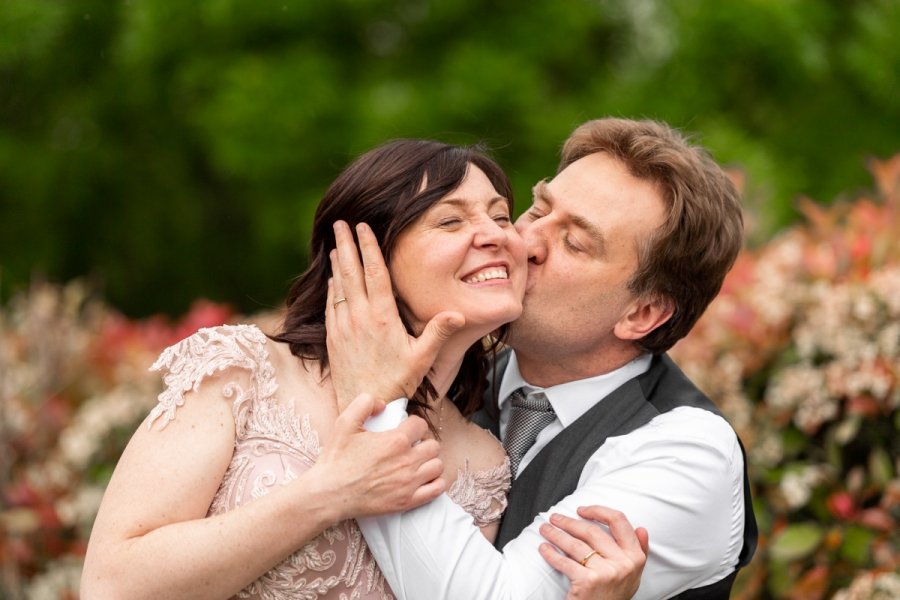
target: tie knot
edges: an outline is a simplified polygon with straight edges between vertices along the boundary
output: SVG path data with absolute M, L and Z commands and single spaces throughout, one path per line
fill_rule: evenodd
M 539 393 L 527 395 L 525 388 L 519 388 L 511 394 L 510 398 L 512 407 L 538 412 L 552 412 L 553 410 L 547 398 L 543 393 Z
M 519 388 L 510 395 L 510 416 L 503 442 L 509 456 L 513 475 L 518 475 L 518 466 L 523 456 L 534 443 L 539 432 L 555 420 L 555 414 L 549 402 L 543 393 L 537 393 L 526 396 L 524 388 Z

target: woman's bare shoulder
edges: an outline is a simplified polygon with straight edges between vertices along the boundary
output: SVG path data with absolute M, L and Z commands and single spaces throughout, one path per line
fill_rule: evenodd
M 204 398 L 215 397 L 237 400 L 249 393 L 256 397 L 265 397 L 274 393 L 276 386 L 273 369 L 268 357 L 267 338 L 257 327 L 250 325 L 225 326 L 202 329 L 164 350 L 150 369 L 162 373 L 164 388 L 147 420 L 148 427 L 158 422 L 158 428 L 164 428 L 166 424 L 175 419 L 176 411 L 185 404 L 188 395 Z
M 506 461 L 507 455 L 500 441 L 489 431 L 473 423 L 469 422 L 466 427 L 464 436 L 466 452 L 465 453 L 471 470 L 482 470 L 492 468 Z

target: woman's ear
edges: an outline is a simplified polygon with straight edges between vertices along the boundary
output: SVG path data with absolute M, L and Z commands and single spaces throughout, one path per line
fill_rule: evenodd
M 674 304 L 667 298 L 659 296 L 650 298 L 643 297 L 635 300 L 614 327 L 614 333 L 620 340 L 637 340 L 643 338 L 654 330 L 668 321 L 674 313 Z

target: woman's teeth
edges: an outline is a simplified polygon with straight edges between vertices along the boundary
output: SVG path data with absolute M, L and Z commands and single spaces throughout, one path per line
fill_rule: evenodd
M 477 283 L 493 279 L 507 279 L 508 275 L 506 269 L 502 268 L 498 268 L 494 269 L 491 269 L 479 272 L 479 273 L 464 280 L 467 283 Z

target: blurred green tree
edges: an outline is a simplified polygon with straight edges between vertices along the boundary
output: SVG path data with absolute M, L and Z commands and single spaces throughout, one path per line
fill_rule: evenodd
M 473 0 L 309 0 L 305 2 L 228 0 L 178 4 L 161 0 L 4 0 L 0 5 L 0 296 L 7 297 L 37 274 L 58 281 L 89 276 L 113 305 L 136 317 L 158 311 L 182 314 L 194 297 L 208 297 L 250 311 L 278 304 L 292 277 L 304 268 L 309 224 L 318 199 L 336 173 L 355 155 L 391 137 L 433 137 L 460 144 L 485 140 L 511 175 L 522 210 L 534 182 L 553 173 L 560 143 L 578 122 L 603 115 L 658 118 L 693 132 L 720 160 L 748 171 L 747 203 L 756 218 L 758 240 L 794 219 L 795 193 L 828 199 L 866 184 L 865 157 L 890 155 L 900 147 L 900 46 L 893 40 L 900 27 L 900 4 L 892 0 L 796 2 L 689 0 L 584 0 L 480 3 Z

